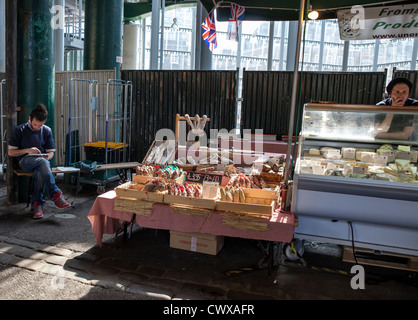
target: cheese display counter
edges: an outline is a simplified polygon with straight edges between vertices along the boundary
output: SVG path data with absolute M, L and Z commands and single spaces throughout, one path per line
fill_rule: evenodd
M 397 107 L 354 105 L 320 104 L 308 104 L 304 106 L 301 131 L 293 180 L 291 211 L 298 217 L 298 225 L 295 229 L 295 238 L 313 240 L 385 251 L 414 255 L 418 255 L 418 181 L 417 166 L 418 144 L 418 107 Z

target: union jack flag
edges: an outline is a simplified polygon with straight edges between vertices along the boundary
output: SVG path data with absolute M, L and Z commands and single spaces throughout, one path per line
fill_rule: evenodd
M 208 46 L 210 51 L 213 51 L 217 46 L 216 32 L 216 28 L 214 16 L 214 10 L 212 10 L 208 15 L 201 25 L 203 29 L 202 38 L 204 39 Z
M 227 39 L 229 40 L 233 40 L 238 41 L 238 29 L 241 23 L 244 18 L 245 10 L 245 8 L 234 3 L 231 3 L 229 21 L 227 33 Z

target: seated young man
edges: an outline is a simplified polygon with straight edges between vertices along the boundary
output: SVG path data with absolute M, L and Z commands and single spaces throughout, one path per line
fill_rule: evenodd
M 29 121 L 16 127 L 9 141 L 8 154 L 11 157 L 16 157 L 19 162 L 19 165 L 23 171 L 33 173 L 34 183 L 34 188 L 32 196 L 32 206 L 33 218 L 37 219 L 43 217 L 43 207 L 46 201 L 43 199 L 44 187 L 48 189 L 50 198 L 58 208 L 65 208 L 71 205 L 64 198 L 61 191 L 56 185 L 54 176 L 51 171 L 49 161 L 53 158 L 55 150 L 55 146 L 52 134 L 52 130 L 45 124 L 48 115 L 46 107 L 39 103 L 29 116 Z

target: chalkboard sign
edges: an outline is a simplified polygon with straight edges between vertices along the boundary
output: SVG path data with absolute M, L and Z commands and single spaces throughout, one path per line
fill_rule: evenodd
M 208 173 L 192 172 L 187 172 L 186 177 L 186 181 L 189 182 L 194 183 L 213 182 L 217 182 L 221 184 L 223 176 L 222 174 L 212 174 Z

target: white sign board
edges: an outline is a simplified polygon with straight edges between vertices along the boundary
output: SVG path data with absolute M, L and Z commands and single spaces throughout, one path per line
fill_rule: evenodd
M 414 37 L 418 37 L 418 3 L 416 4 L 389 6 L 382 6 L 374 8 L 366 8 L 357 5 L 349 9 L 337 11 L 340 35 L 341 40 L 355 40 L 378 39 L 393 39 Z

